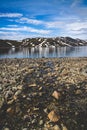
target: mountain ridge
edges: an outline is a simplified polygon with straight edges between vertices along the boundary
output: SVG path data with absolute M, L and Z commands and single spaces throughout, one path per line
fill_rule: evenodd
M 7 48 L 12 47 L 21 47 L 19 46 L 24 47 L 37 47 L 35 46 L 40 47 L 50 47 L 51 46 L 60 47 L 64 46 L 62 47 L 66 46 L 70 47 L 75 46 L 86 46 L 87 45 L 87 41 L 86 40 L 78 39 L 80 38 L 75 39 L 70 37 L 60 37 L 48 38 L 42 37 L 39 37 L 35 38 L 28 38 L 21 40 L 23 41 L 11 40 L 4 40 L 0 39 L 0 47 L 9 47 Z

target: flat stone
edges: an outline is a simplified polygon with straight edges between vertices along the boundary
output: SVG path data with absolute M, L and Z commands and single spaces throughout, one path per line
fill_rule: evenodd
M 35 84 L 30 84 L 29 87 L 34 87 L 38 86 L 34 83 Z

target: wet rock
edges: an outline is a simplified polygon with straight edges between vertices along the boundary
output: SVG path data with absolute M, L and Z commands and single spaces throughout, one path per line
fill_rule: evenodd
M 58 116 L 56 112 L 53 110 L 48 114 L 48 119 L 49 117 L 50 121 L 54 122 L 58 122 L 60 118 L 60 116 Z

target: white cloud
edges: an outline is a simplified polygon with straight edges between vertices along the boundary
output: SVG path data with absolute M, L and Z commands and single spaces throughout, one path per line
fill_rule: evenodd
M 23 17 L 18 20 L 15 21 L 21 23 L 26 23 L 38 25 L 43 23 L 43 21 L 34 19 L 30 19 L 25 17 Z
M 46 22 L 44 23 L 47 28 L 62 28 L 63 24 L 63 22 L 61 21 L 57 22 L 59 21 L 55 21 L 51 22 Z
M 87 31 L 87 20 L 86 18 L 82 20 L 80 17 L 70 16 L 72 17 L 67 16 L 69 17 L 59 18 L 57 18 L 57 17 L 51 20 L 53 21 L 43 21 L 35 19 L 31 19 L 24 17 L 19 18 L 17 19 L 18 25 L 17 24 L 11 25 L 7 25 L 7 27 L 1 27 L 0 30 L 1 30 L 0 33 L 0 38 L 4 37 L 4 38 L 8 37 L 10 40 L 10 38 L 13 39 L 13 38 L 18 39 L 20 38 L 21 39 L 28 37 L 33 37 L 37 36 L 36 37 L 40 36 L 44 37 L 42 36 L 48 37 L 53 36 L 51 37 L 58 36 L 68 36 L 80 38 L 86 38 L 87 36 L 86 37 Z M 43 28 L 41 29 L 39 28 L 41 27 L 37 26 L 37 30 L 36 28 L 27 26 L 26 23 L 32 24 L 36 25 L 40 25 L 44 26 L 44 30 Z M 25 23 L 25 27 L 24 25 L 23 27 L 24 24 L 20 24 L 23 23 Z M 12 20 L 14 20 L 13 18 Z
M 4 27 L 0 28 L 1 31 L 18 31 L 25 32 L 23 31 L 27 32 L 31 32 L 41 34 L 48 34 L 52 32 L 49 30 L 37 29 L 25 26 L 21 27 L 13 27 L 15 28 L 6 27 L 8 28 Z
M 28 38 L 32 37 L 30 38 L 35 37 L 43 37 L 43 34 L 36 34 L 26 33 L 26 34 L 21 32 L 17 32 L 11 31 L 12 32 L 6 31 L 8 32 L 4 31 L 0 31 L 0 39 L 8 39 L 12 40 L 10 39 L 15 40 L 22 40 L 26 38 Z M 44 34 L 45 38 L 47 35 L 48 34 Z
M 67 30 L 80 31 L 82 29 L 87 29 L 87 22 L 76 22 L 72 23 L 66 25 Z
M 87 22 L 83 20 L 83 23 L 82 21 L 70 23 L 66 23 L 64 26 L 64 30 L 63 30 L 66 35 L 69 36 L 76 38 L 85 39 L 87 39 Z
M 22 17 L 24 15 L 20 13 L 0 13 L 0 17 L 7 17 L 11 18 L 16 17 Z
M 18 25 L 13 25 L 15 24 L 11 25 L 6 25 L 9 27 L 18 27 Z

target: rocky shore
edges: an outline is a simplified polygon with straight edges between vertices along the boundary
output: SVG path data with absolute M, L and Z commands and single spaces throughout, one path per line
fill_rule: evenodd
M 41 59 L 0 59 L 0 130 L 87 130 L 87 58 L 53 58 L 47 59 L 43 58 Z

